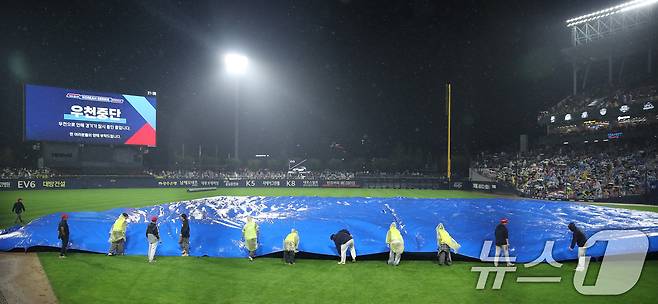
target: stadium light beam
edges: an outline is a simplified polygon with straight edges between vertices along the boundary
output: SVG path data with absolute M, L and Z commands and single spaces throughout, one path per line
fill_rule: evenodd
M 225 68 L 229 75 L 241 76 L 246 73 L 249 61 L 247 56 L 235 53 L 229 53 L 224 55 L 224 60 Z M 237 77 L 236 82 L 235 104 L 234 123 L 234 154 L 232 158 L 239 159 L 239 119 L 240 79 L 241 77 Z
M 247 57 L 243 55 L 235 53 L 229 53 L 224 56 L 224 61 L 226 70 L 229 74 L 238 75 L 243 75 L 246 73 L 249 61 Z

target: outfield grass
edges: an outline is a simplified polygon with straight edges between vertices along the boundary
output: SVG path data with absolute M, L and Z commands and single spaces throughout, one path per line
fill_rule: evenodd
M 221 188 L 214 191 L 188 193 L 186 189 L 178 188 L 161 189 L 155 188 L 144 188 L 142 189 L 91 189 L 69 190 L 40 190 L 10 191 L 0 192 L 0 210 L 7 210 L 0 213 L 0 228 L 5 228 L 13 225 L 14 216 L 10 211 L 13 203 L 19 197 L 23 198 L 27 210 L 22 219 L 28 221 L 49 214 L 58 212 L 93 211 L 106 210 L 119 207 L 141 207 L 197 198 L 222 195 L 251 196 L 310 196 L 333 197 L 394 197 L 437 198 L 484 198 L 501 197 L 496 195 L 480 192 L 449 190 L 388 189 L 338 188 Z M 605 206 L 658 212 L 658 206 L 643 206 L 618 204 Z
M 149 264 L 143 256 L 108 257 L 97 254 L 71 254 L 66 260 L 58 259 L 56 253 L 40 253 L 39 256 L 60 303 L 351 303 L 601 303 L 656 303 L 656 287 L 658 283 L 658 261 L 647 261 L 641 279 L 634 288 L 621 296 L 585 296 L 578 294 L 572 284 L 574 263 L 567 263 L 558 269 L 544 263 L 531 268 L 518 267 L 517 272 L 507 274 L 500 290 L 491 290 L 493 275 L 489 277 L 486 290 L 475 290 L 479 273 L 469 271 L 472 266 L 487 266 L 477 262 L 456 262 L 452 267 L 441 267 L 430 261 L 403 261 L 399 267 L 387 266 L 384 261 L 361 261 L 355 264 L 338 265 L 332 260 L 300 260 L 293 266 L 285 265 L 277 258 L 263 258 L 250 262 L 244 259 L 181 257 L 159 257 L 157 263 Z M 516 283 L 516 278 L 521 276 L 559 276 L 563 280 L 559 283 Z M 592 263 L 585 284 L 593 284 L 600 264 Z
M 629 209 L 643 211 L 658 212 L 658 205 L 646 205 L 624 204 L 604 203 L 592 203 L 592 205 L 596 205 L 605 207 Z

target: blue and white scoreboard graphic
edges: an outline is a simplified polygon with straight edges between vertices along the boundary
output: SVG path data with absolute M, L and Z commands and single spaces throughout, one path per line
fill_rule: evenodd
M 156 146 L 156 96 L 141 96 L 113 93 L 103 93 L 34 85 L 27 84 L 25 88 L 25 140 L 34 141 L 51 141 L 104 144 L 120 144 L 148 146 L 152 147 Z

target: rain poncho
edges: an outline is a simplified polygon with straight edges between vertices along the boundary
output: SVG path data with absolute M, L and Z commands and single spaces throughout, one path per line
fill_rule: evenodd
M 296 230 L 292 229 L 291 233 L 288 234 L 284 240 L 284 250 L 289 251 L 297 251 L 299 243 L 299 236 Z
M 439 247 L 443 244 L 447 245 L 456 252 L 458 251 L 461 246 L 460 244 L 455 241 L 445 229 L 443 225 L 444 224 L 439 224 L 436 229 L 437 239 L 437 243 Z
M 125 241 L 126 238 L 127 220 L 123 215 L 120 215 L 114 223 L 111 229 L 110 234 L 109 242 L 113 243 L 119 241 L 123 239 Z
M 258 227 L 258 225 L 250 218 L 249 218 L 243 228 L 242 233 L 243 231 L 243 236 L 245 240 L 256 239 L 257 239 Z
M 404 241 L 400 232 L 397 228 L 395 223 L 391 223 L 391 224 L 386 236 L 386 242 L 394 253 L 402 253 L 404 250 Z

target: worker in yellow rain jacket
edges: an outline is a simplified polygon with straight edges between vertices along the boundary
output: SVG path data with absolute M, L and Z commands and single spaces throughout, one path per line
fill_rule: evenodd
M 122 213 L 116 220 L 112 226 L 110 232 L 109 242 L 112 244 L 108 253 L 108 256 L 117 255 L 123 255 L 126 240 L 126 236 L 128 213 Z
M 291 231 L 284 240 L 283 245 L 284 251 L 283 255 L 285 263 L 290 264 L 290 265 L 295 264 L 295 253 L 298 252 L 299 238 L 298 232 L 294 229 L 291 229 Z
M 436 228 L 436 230 L 438 249 L 439 265 L 446 265 L 448 266 L 452 264 L 450 249 L 454 250 L 456 254 L 461 245 L 455 241 L 445 229 L 442 223 L 438 223 L 440 224 Z
M 404 250 L 404 241 L 400 231 L 397 229 L 395 221 L 390 226 L 386 236 L 386 242 L 389 249 L 389 258 L 387 264 L 396 266 L 399 265 L 400 260 L 402 254 Z
M 252 216 L 247 216 L 247 223 L 243 226 L 242 232 L 246 247 L 249 252 L 248 256 L 249 260 L 253 260 L 255 256 L 255 252 L 258 247 L 258 240 L 257 242 L 259 226 L 253 221 Z

